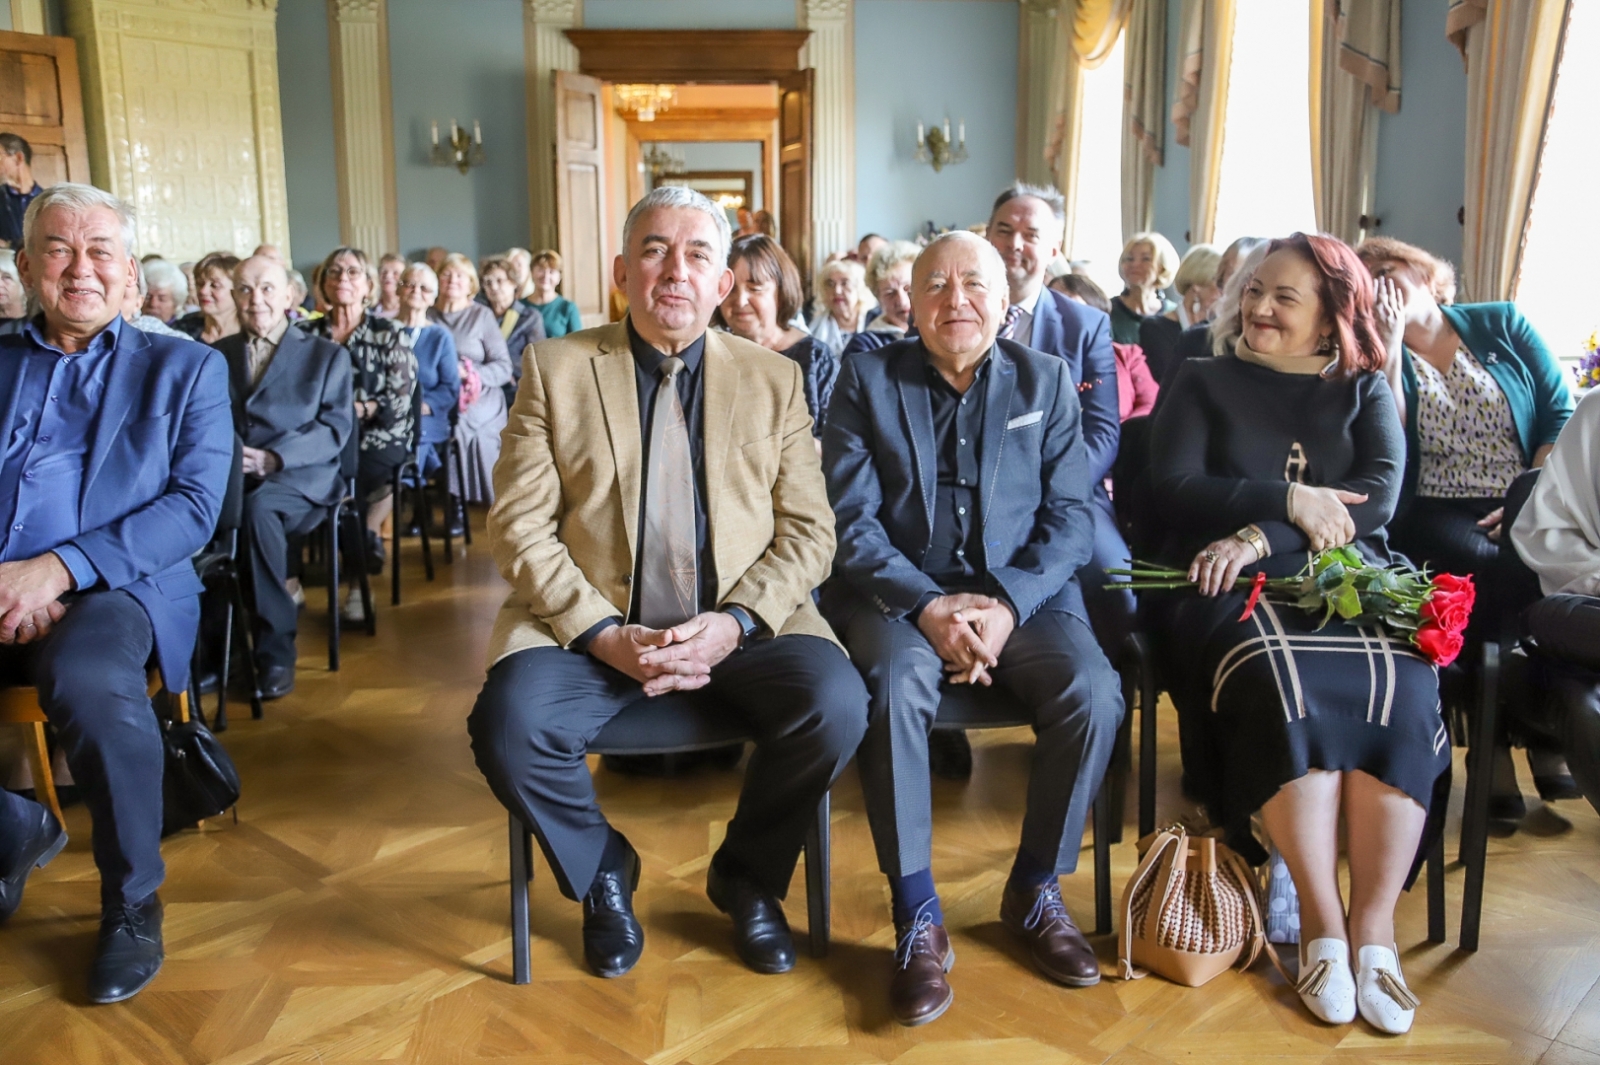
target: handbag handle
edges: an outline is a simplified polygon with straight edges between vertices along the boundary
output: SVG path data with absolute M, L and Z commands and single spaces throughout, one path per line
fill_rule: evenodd
M 1149 974 L 1131 964 L 1131 950 L 1132 903 L 1138 889 L 1163 863 L 1164 856 L 1174 845 L 1186 844 L 1186 830 L 1180 825 L 1175 825 L 1156 834 L 1139 866 L 1124 890 L 1122 922 L 1118 935 L 1119 978 L 1126 980 L 1140 979 Z M 1152 905 L 1156 904 L 1152 895 Z

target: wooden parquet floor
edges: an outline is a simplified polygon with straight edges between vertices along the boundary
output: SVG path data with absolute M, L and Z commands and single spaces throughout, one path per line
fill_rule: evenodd
M 918 1030 L 899 1029 L 884 1010 L 893 934 L 853 768 L 835 788 L 833 952 L 776 978 L 749 974 L 732 955 L 728 925 L 703 896 L 704 868 L 732 812 L 739 776 L 715 772 L 664 782 L 597 774 L 604 806 L 642 851 L 645 871 L 637 902 L 647 933 L 646 957 L 628 978 L 601 982 L 582 970 L 578 907 L 560 898 L 541 859 L 533 896 L 534 984 L 511 985 L 506 818 L 473 766 L 463 724 L 482 679 L 486 631 L 503 592 L 483 540 L 425 585 L 413 542 L 406 547 L 407 604 L 380 607 L 379 636 L 347 635 L 344 671 L 327 673 L 320 612 L 305 616 L 299 689 L 253 723 L 244 709 L 225 738 L 245 780 L 237 827 L 224 820 L 166 842 L 166 969 L 149 989 L 126 1005 L 88 1007 L 82 989 L 94 942 L 98 898 L 85 811 L 69 811 L 70 847 L 31 881 L 21 909 L 0 933 L 0 1064 L 9 1065 L 160 1063 L 457 1063 L 817 1065 L 1065 1065 L 1083 1062 L 1543 1062 L 1549 1065 L 1600 1065 L 1600 820 L 1581 801 L 1538 810 L 1515 836 L 1492 840 L 1481 952 L 1427 945 L 1422 891 L 1403 900 L 1398 927 L 1408 978 L 1425 1003 L 1411 1035 L 1390 1040 L 1358 1023 L 1337 1029 L 1317 1025 L 1267 965 L 1190 990 L 1153 978 L 1067 991 L 1037 977 L 997 922 L 999 896 L 1018 830 L 1029 746 L 1026 731 L 981 734 L 970 784 L 936 786 L 936 871 L 960 961 L 952 975 L 957 1001 L 945 1018 Z M 1163 810 L 1176 808 L 1176 731 L 1168 713 L 1161 738 Z M 1093 919 L 1089 854 L 1064 884 L 1069 904 L 1085 925 Z M 1135 864 L 1131 829 L 1113 856 L 1118 889 Z M 806 924 L 803 876 L 786 906 L 798 934 Z M 1454 942 L 1463 870 L 1452 864 L 1448 889 Z M 1114 944 L 1099 943 L 1109 972 Z

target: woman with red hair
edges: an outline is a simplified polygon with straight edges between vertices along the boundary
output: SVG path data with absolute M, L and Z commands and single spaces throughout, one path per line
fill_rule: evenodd
M 1188 569 L 1200 590 L 1150 597 L 1157 639 L 1179 715 L 1185 787 L 1248 857 L 1265 857 L 1249 826 L 1256 812 L 1283 856 L 1300 899 L 1301 999 L 1326 1023 L 1349 1023 L 1358 1011 L 1381 1032 L 1408 1031 L 1416 1006 L 1400 972 L 1393 919 L 1399 895 L 1414 873 L 1430 811 L 1443 813 L 1435 789 L 1451 760 L 1433 666 L 1404 639 L 1336 619 L 1319 628 L 1321 618 L 1261 601 L 1248 615 L 1234 584 L 1239 575 L 1291 576 L 1321 549 L 1348 545 L 1375 564 L 1392 562 L 1385 531 L 1400 494 L 1405 452 L 1400 420 L 1382 371 L 1386 352 L 1374 321 L 1372 281 L 1353 251 L 1335 238 L 1299 234 L 1272 242 L 1230 322 L 1214 322 L 1228 355 L 1185 363 L 1166 388 L 1152 429 L 1152 510 L 1168 523 L 1158 534 L 1162 561 Z M 1345 823 L 1351 887 L 1347 910 L 1338 879 L 1341 816 Z

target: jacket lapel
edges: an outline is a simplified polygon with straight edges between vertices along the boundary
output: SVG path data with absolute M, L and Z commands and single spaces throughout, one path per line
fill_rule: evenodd
M 110 356 L 100 413 L 95 426 L 88 467 L 81 489 L 80 508 L 81 513 L 113 442 L 117 437 L 133 404 L 142 394 L 148 359 L 148 342 L 143 333 L 125 323 L 120 327 L 118 342 Z
M 926 352 L 921 342 L 906 348 L 899 356 L 896 377 L 911 443 L 919 488 L 924 506 L 927 539 L 931 542 L 933 525 L 933 501 L 937 474 L 931 403 L 925 378 Z
M 1057 309 L 1047 288 L 1039 293 L 1031 323 L 1030 336 L 1026 338 L 1017 338 L 1027 346 L 1048 353 L 1056 353 L 1059 348 L 1057 340 L 1062 331 L 1062 323 Z
M 989 378 L 985 403 L 980 476 L 980 503 L 982 516 L 987 520 L 996 487 L 1016 377 L 1014 363 L 997 342 L 990 356 Z
M 727 349 L 715 332 L 707 331 L 702 367 L 703 409 L 703 438 L 707 517 L 710 530 L 718 528 L 719 499 L 728 463 L 728 455 L 734 439 L 733 427 L 742 370 L 739 359 Z
M 291 323 L 281 339 L 259 382 L 252 391 L 248 391 L 249 342 L 247 338 L 243 346 L 241 362 L 244 373 L 244 385 L 247 397 L 247 405 L 255 401 L 257 396 L 265 395 L 275 380 L 293 372 L 300 361 L 302 348 L 309 346 L 311 337 Z
M 638 520 L 640 505 L 642 449 L 639 406 L 633 359 L 627 342 L 625 325 L 606 330 L 599 343 L 600 352 L 591 359 L 613 456 L 628 552 L 633 565 L 637 566 Z

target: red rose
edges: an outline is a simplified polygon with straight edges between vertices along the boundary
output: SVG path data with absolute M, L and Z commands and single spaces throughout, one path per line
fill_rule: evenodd
M 1418 649 L 1438 667 L 1443 668 L 1451 664 L 1458 656 L 1463 647 L 1464 639 L 1459 631 L 1445 629 L 1427 620 L 1414 634 L 1413 640 Z
M 1475 586 L 1471 578 L 1464 578 L 1449 574 L 1440 574 L 1432 583 L 1430 595 L 1420 608 L 1419 613 L 1423 621 L 1432 621 L 1445 631 L 1459 635 L 1466 629 L 1475 603 Z

